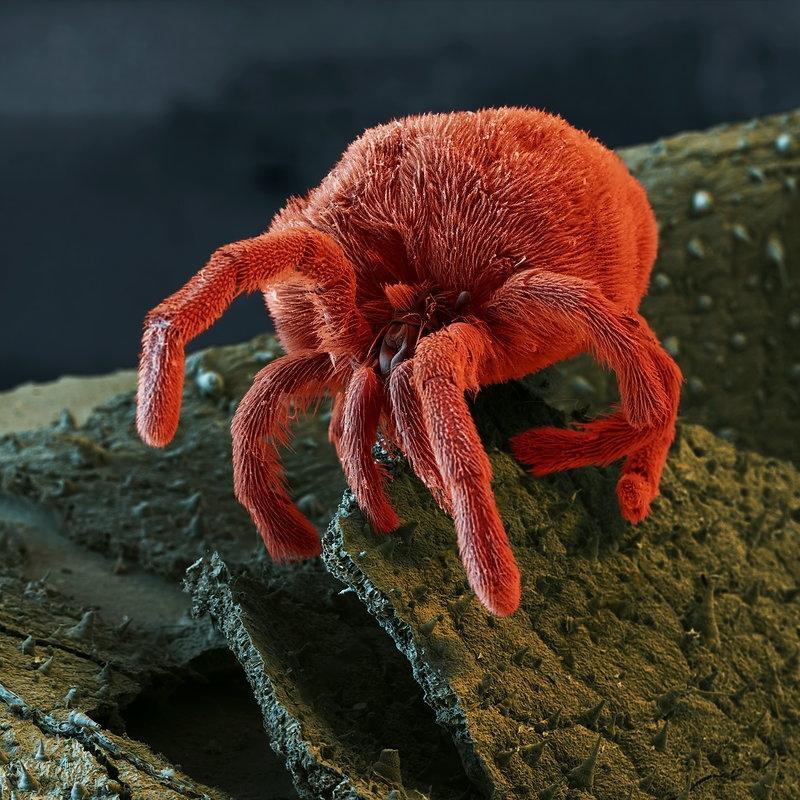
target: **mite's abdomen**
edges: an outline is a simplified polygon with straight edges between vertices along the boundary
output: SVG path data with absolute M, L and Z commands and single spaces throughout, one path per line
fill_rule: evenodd
M 356 269 L 360 294 L 366 301 L 381 294 L 380 285 L 395 282 L 418 283 L 426 281 L 449 291 L 469 290 L 477 299 L 488 294 L 516 270 L 536 267 L 591 280 L 615 303 L 636 308 L 646 287 L 656 248 L 655 224 L 643 189 L 615 154 L 562 119 L 537 110 L 508 108 L 407 118 L 368 130 L 346 152 L 324 181 L 301 200 L 294 200 L 273 221 L 275 230 L 288 224 L 308 224 L 336 238 Z

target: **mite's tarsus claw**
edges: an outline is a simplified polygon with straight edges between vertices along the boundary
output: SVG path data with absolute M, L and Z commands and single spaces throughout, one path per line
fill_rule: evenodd
M 651 502 L 654 496 L 654 490 L 643 476 L 633 473 L 622 475 L 618 482 L 616 490 L 619 506 L 623 517 L 634 525 L 640 522 L 648 516 Z
M 501 569 L 489 572 L 481 577 L 473 574 L 470 578 L 470 582 L 476 595 L 484 606 L 497 616 L 501 617 L 510 615 L 518 609 L 521 597 L 521 579 L 519 570 L 512 556 L 510 560 L 505 560 Z

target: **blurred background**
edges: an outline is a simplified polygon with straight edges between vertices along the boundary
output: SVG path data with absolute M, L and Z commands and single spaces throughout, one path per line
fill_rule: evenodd
M 800 4 L 796 0 L 753 2 L 449 2 L 244 3 L 240 2 L 39 2 L 0 2 L 0 389 L 69 373 L 90 374 L 135 365 L 144 312 L 181 285 L 218 245 L 260 232 L 289 195 L 305 192 L 322 178 L 349 142 L 366 127 L 406 114 L 512 104 L 536 106 L 556 112 L 616 148 L 684 130 L 800 107 Z M 226 316 L 193 346 L 237 341 L 270 328 L 259 296 L 238 299 Z

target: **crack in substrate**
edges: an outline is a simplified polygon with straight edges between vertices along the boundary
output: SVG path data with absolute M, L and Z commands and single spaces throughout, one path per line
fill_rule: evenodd
M 449 730 L 460 753 L 465 770 L 470 780 L 485 792 L 491 794 L 493 785 L 485 764 L 474 748 L 474 740 L 470 734 L 468 718 L 455 693 L 446 680 L 440 677 L 435 667 L 425 662 L 418 651 L 411 627 L 398 618 L 388 597 L 369 581 L 344 548 L 339 546 L 336 530 L 340 517 L 345 516 L 357 508 L 357 503 L 351 492 L 347 490 L 335 515 L 323 537 L 323 548 L 322 557 L 329 572 L 346 586 L 354 590 L 366 607 L 391 638 L 398 650 L 409 660 L 415 678 L 423 690 L 425 700 L 435 713 L 436 721 Z
M 285 583 L 276 588 L 252 575 L 233 575 L 217 554 L 190 568 L 186 585 L 193 590 L 196 614 L 210 613 L 242 666 L 261 709 L 272 747 L 282 756 L 301 796 L 318 800 L 384 799 L 394 791 L 410 799 L 475 797 L 451 738 L 434 722 L 434 715 L 422 699 L 419 684 L 413 679 L 409 665 L 359 601 L 339 591 L 338 583 L 318 566 L 286 572 Z M 304 619 L 304 625 L 298 633 L 296 619 Z
M 241 664 L 248 681 L 260 707 L 266 726 L 271 722 L 270 740 L 273 750 L 285 759 L 287 767 L 293 777 L 296 786 L 304 787 L 309 785 L 306 765 L 317 762 L 308 742 L 303 739 L 301 726 L 277 700 L 274 686 L 267 676 L 268 671 L 258 648 L 247 633 L 242 610 L 236 602 L 230 589 L 224 581 L 218 581 L 214 587 L 222 596 L 209 591 L 203 595 L 197 614 L 201 611 L 210 613 L 228 641 L 230 648 Z M 343 773 L 337 773 L 322 764 L 317 764 L 320 773 L 315 780 L 319 782 L 322 777 L 333 797 L 340 788 L 352 791 L 352 787 Z M 227 575 L 227 568 L 216 553 L 212 558 L 215 579 L 224 571 Z M 187 570 L 187 586 L 190 586 L 203 561 L 199 560 Z

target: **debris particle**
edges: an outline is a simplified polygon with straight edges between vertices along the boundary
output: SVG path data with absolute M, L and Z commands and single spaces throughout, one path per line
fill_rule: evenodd
M 687 380 L 687 389 L 689 393 L 695 396 L 701 396 L 705 391 L 705 384 L 699 377 L 693 376 Z
M 670 277 L 666 273 L 658 272 L 653 277 L 652 284 L 656 290 L 663 291 L 669 288 L 672 284 Z
M 785 154 L 789 152 L 792 146 L 793 141 L 792 136 L 788 133 L 784 132 L 777 136 L 774 142 L 774 146 L 776 151 L 781 154 Z
M 657 733 L 653 736 L 651 741 L 656 751 L 663 753 L 666 749 L 668 735 L 669 719 L 666 719 Z
M 730 344 L 731 348 L 737 351 L 741 351 L 745 349 L 747 345 L 748 341 L 746 335 L 741 332 L 735 332 L 730 338 Z
M 702 189 L 694 192 L 691 199 L 691 210 L 696 215 L 702 215 L 710 212 L 714 204 L 713 196 L 706 190 Z
M 748 243 L 751 241 L 751 236 L 747 227 L 740 223 L 738 223 L 733 225 L 731 229 L 733 237 L 738 241 Z
M 713 299 L 710 295 L 706 294 L 702 294 L 697 297 L 695 307 L 700 312 L 706 312 L 711 310 L 713 306 Z
M 699 259 L 703 259 L 706 254 L 706 248 L 702 241 L 699 237 L 692 237 L 688 242 L 686 248 L 688 253 L 693 257 Z
M 789 281 L 785 261 L 785 251 L 783 243 L 780 237 L 777 233 L 773 233 L 768 236 L 766 247 L 766 255 L 769 261 L 778 268 L 780 278 L 782 286 L 787 288 Z
M 203 396 L 212 397 L 220 396 L 224 388 L 224 379 L 218 372 L 211 370 L 200 370 L 197 374 L 195 380 L 198 389 Z
M 678 337 L 673 335 L 671 335 L 664 338 L 662 345 L 669 355 L 676 358 L 680 352 L 680 343 Z
M 91 609 L 84 613 L 80 621 L 75 625 L 67 630 L 64 635 L 68 638 L 77 640 L 81 640 L 92 634 L 95 612 Z
M 586 789 L 590 791 L 593 789 L 595 768 L 600 747 L 602 740 L 602 735 L 599 734 L 592 749 L 586 759 L 580 764 L 568 773 L 567 778 L 569 785 L 574 788 Z

